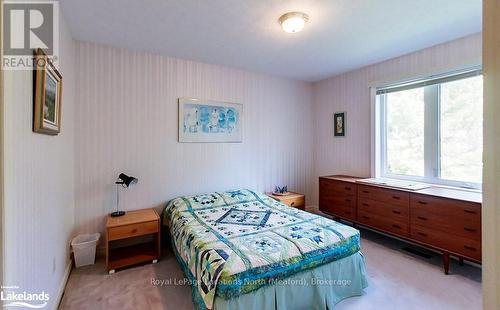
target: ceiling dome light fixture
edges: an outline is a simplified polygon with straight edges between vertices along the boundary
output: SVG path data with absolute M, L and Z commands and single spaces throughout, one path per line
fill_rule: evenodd
M 304 28 L 305 24 L 309 19 L 309 17 L 307 14 L 300 12 L 290 12 L 283 15 L 279 18 L 279 22 L 281 25 L 284 31 L 288 33 L 294 33 L 299 32 Z

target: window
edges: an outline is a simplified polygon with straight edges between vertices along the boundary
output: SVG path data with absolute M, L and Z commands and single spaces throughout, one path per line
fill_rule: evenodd
M 392 85 L 377 89 L 377 130 L 379 130 L 376 140 L 380 145 L 376 147 L 378 160 L 376 176 L 411 180 L 480 189 L 482 180 L 482 133 L 483 81 L 480 69 L 476 69 L 453 74 L 438 76 L 427 79 Z

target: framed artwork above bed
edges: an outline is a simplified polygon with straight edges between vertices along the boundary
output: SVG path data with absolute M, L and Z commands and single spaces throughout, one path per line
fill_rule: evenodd
M 237 103 L 220 102 L 196 99 L 178 98 L 179 110 L 178 136 L 179 142 L 204 143 L 235 143 L 242 142 L 242 122 L 243 112 L 242 105 Z

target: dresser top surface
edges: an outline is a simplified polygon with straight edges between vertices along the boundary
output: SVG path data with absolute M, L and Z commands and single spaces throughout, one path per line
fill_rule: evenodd
M 456 189 L 434 186 L 428 188 L 415 191 L 409 191 L 419 194 L 429 195 L 439 197 L 448 198 L 452 199 L 482 204 L 482 193 L 473 191 Z
M 365 178 L 342 175 L 334 175 L 330 176 L 324 176 L 320 177 L 320 178 L 346 182 L 359 184 L 361 185 L 379 187 L 398 190 L 412 193 L 452 199 L 482 204 L 482 193 L 476 191 L 464 190 L 456 188 L 444 187 L 433 185 L 431 185 L 427 188 L 422 189 L 418 190 L 413 190 L 388 186 L 377 184 L 370 184 L 358 182 L 357 181 Z
M 355 183 L 356 183 L 357 180 L 363 179 L 362 177 L 358 177 L 343 175 L 333 175 L 329 176 L 322 176 L 319 178 L 329 179 L 346 182 Z

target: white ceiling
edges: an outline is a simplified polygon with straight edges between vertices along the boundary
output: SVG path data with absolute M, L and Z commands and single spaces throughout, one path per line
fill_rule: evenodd
M 62 0 L 61 4 L 65 18 L 75 39 L 152 52 L 175 57 L 228 66 L 301 80 L 314 81 L 481 31 L 482 0 L 476 0 L 283 0 Z M 289 34 L 282 31 L 277 20 L 283 13 L 297 10 L 309 14 L 310 19 L 303 32 L 295 34 Z

